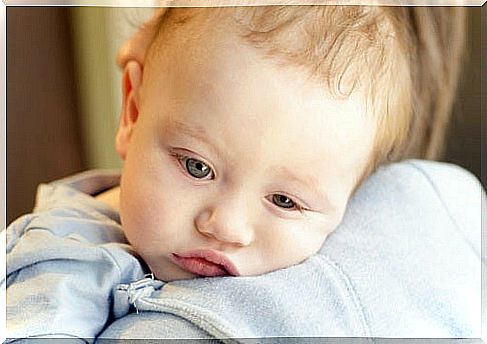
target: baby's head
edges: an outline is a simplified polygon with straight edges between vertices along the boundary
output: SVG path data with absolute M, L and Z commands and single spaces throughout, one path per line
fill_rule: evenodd
M 147 55 L 143 73 L 135 62 L 127 64 L 124 76 L 124 102 L 116 146 L 124 162 L 120 191 L 120 210 L 123 228 L 128 239 L 158 278 L 166 281 L 203 276 L 238 275 L 255 275 L 297 264 L 319 250 L 326 238 L 340 223 L 351 195 L 368 175 L 380 164 L 410 156 L 420 156 L 439 140 L 431 138 L 436 131 L 425 124 L 413 101 L 416 87 L 423 85 L 415 79 L 413 27 L 403 27 L 405 14 L 401 10 L 372 7 L 300 6 L 277 6 L 204 9 L 171 9 L 165 13 Z

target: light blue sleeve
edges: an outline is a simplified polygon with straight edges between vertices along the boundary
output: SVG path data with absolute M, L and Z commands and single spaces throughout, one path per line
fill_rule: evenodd
M 79 220 L 75 209 L 52 209 L 45 213 L 35 213 L 19 218 L 6 229 L 7 243 L 7 271 L 6 282 L 7 310 L 7 342 L 25 338 L 49 338 L 58 337 L 78 339 L 90 342 L 101 332 L 110 320 L 113 288 L 119 283 L 140 278 L 143 274 L 140 264 L 132 254 L 129 246 L 124 243 L 119 229 L 114 226 L 101 230 L 96 219 Z
M 139 313 L 133 313 L 129 314 L 115 322 L 104 331 L 102 336 L 97 339 L 97 343 L 113 343 L 113 340 L 122 338 L 137 339 L 157 338 L 172 339 L 199 339 L 196 343 L 206 343 L 200 339 L 214 339 L 214 337 L 184 318 L 169 313 L 163 314 L 156 312 L 143 312 Z

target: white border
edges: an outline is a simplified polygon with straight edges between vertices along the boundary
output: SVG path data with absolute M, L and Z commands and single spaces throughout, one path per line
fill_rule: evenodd
M 94 5 L 93 1 L 57 0 L 44 0 L 42 4 L 34 0 L 29 1 L 23 0 L 3 0 L 0 4 L 0 53 L 0 89 L 0 132 L 0 184 L 1 188 L 0 197 L 0 222 L 1 226 L 0 231 L 0 336 L 0 343 L 6 339 L 6 283 L 2 283 L 6 277 L 6 231 L 1 229 L 6 228 L 6 6 L 92 6 L 115 7 L 154 7 L 154 0 L 97 0 Z M 286 4 L 291 5 L 375 5 L 398 6 L 483 6 L 487 0 L 452 0 L 448 1 L 444 0 L 378 0 L 374 1 L 346 0 L 331 1 L 325 0 L 243 0 L 161 0 L 159 6 L 188 7 L 240 6 L 253 6 Z M 486 342 L 484 325 L 482 321 L 482 336 L 480 340 Z M 482 276 L 482 280 L 487 277 Z
M 374 5 L 397 6 L 483 6 L 487 0 L 162 0 L 158 6 L 187 7 L 213 7 L 236 6 L 253 6 L 276 5 Z M 82 0 L 47 0 L 43 2 L 42 6 L 92 6 L 115 7 L 154 7 L 154 0 L 100 0 L 96 1 Z M 3 0 L 7 6 L 40 6 L 39 1 L 31 0 Z

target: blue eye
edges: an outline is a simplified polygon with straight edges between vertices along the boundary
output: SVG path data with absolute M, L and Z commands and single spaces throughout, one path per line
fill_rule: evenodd
M 198 179 L 202 179 L 208 177 L 209 175 L 213 175 L 213 172 L 210 166 L 209 166 L 205 163 L 204 162 L 197 159 L 189 158 L 185 158 L 185 167 L 188 173 L 193 177 Z
M 279 194 L 275 194 L 273 195 L 272 196 L 272 202 L 277 206 L 282 208 L 289 209 L 297 208 L 297 206 L 293 200 L 286 196 Z

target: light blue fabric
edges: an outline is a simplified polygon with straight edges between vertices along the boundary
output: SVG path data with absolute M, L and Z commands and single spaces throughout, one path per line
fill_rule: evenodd
M 299 265 L 260 276 L 209 278 L 166 283 L 152 279 L 134 256 L 121 231 L 118 214 L 88 195 L 118 183 L 117 176 L 99 172 L 80 175 L 70 179 L 40 187 L 36 212 L 19 219 L 7 228 L 7 336 L 13 338 L 62 334 L 91 340 L 98 336 L 100 341 L 105 338 L 216 338 L 295 337 L 362 337 L 479 338 L 481 325 L 481 271 L 487 267 L 485 257 L 481 257 L 481 206 L 485 206 L 485 194 L 477 180 L 469 173 L 453 165 L 421 161 L 408 161 L 381 168 L 356 193 L 339 228 L 327 239 L 320 252 Z

